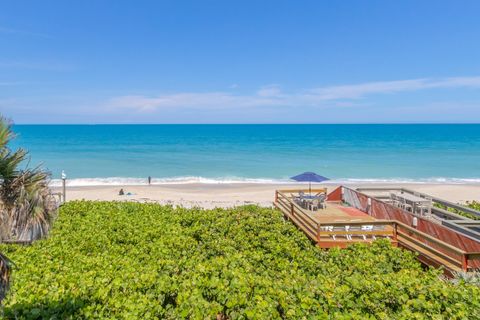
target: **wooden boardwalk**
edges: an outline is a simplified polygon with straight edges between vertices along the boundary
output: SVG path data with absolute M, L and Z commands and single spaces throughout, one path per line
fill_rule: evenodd
M 276 190 L 274 205 L 284 213 L 285 217 L 299 228 L 317 245 L 322 248 L 339 247 L 343 248 L 354 243 L 369 243 L 377 239 L 389 239 L 393 245 L 402 247 L 418 253 L 418 258 L 423 264 L 439 267 L 444 267 L 447 274 L 453 271 L 468 271 L 475 268 L 473 261 L 480 262 L 480 253 L 469 253 L 395 220 L 379 220 L 358 209 L 348 206 L 340 201 L 327 201 L 327 208 L 314 211 L 307 210 L 298 205 L 294 200 L 295 194 L 301 190 Z M 311 190 L 318 193 L 322 190 Z

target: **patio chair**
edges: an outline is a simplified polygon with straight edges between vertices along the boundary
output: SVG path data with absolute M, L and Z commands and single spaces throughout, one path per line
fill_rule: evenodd
M 428 207 L 424 205 L 417 205 L 415 208 L 415 213 L 420 215 L 421 216 L 427 215 L 425 213 L 427 210 L 428 212 Z
M 350 226 L 349 225 L 345 225 L 344 228 L 345 232 L 349 232 L 350 228 Z M 346 234 L 346 239 L 348 240 L 352 240 L 352 235 L 350 234 Z
M 298 193 L 299 205 L 303 208 L 307 208 L 308 204 L 308 203 L 305 198 L 305 193 L 303 191 L 299 191 Z
M 321 205 L 320 201 L 318 201 L 320 200 L 316 198 L 314 199 L 310 202 L 309 203 L 309 210 L 315 211 L 318 210 Z
M 302 198 L 298 195 L 296 195 L 292 193 L 290 194 L 293 201 L 299 205 L 302 205 Z
M 321 208 L 323 209 L 326 208 L 325 202 L 326 196 L 321 194 L 318 197 L 317 195 L 312 198 L 309 199 L 311 200 L 307 202 L 308 208 L 310 210 L 315 211 Z
M 349 231 L 352 232 L 356 232 L 361 231 L 361 227 L 360 226 L 354 225 L 355 226 L 350 226 Z M 350 240 L 353 240 L 353 237 L 358 238 L 363 238 L 361 234 L 360 236 L 357 232 L 357 234 L 354 234 L 350 235 Z
M 334 230 L 334 226 L 321 226 L 321 230 L 331 232 L 335 231 Z M 336 238 L 335 234 L 332 234 L 330 235 L 333 240 L 336 240 Z
M 403 199 L 403 201 L 401 203 L 401 208 L 407 211 L 412 212 L 413 208 L 411 205 L 407 203 L 405 199 Z
M 431 204 L 429 204 L 428 204 L 423 203 L 415 207 L 416 210 L 416 213 L 420 214 L 422 216 L 428 216 L 431 210 Z M 430 203 L 432 202 L 432 199 L 427 197 L 425 199 L 430 201 Z
M 395 193 L 391 193 L 390 196 L 392 205 L 394 205 L 394 206 L 402 208 L 402 201 L 399 199 Z
M 372 225 L 362 225 L 361 227 L 361 231 L 373 231 L 374 226 Z M 367 240 L 367 235 L 362 235 L 363 239 L 363 240 Z
M 292 200 L 294 200 L 298 198 L 298 196 L 293 193 L 290 193 L 290 196 Z
M 326 207 L 326 195 L 323 193 L 321 193 L 315 198 L 318 202 L 318 208 L 325 209 Z

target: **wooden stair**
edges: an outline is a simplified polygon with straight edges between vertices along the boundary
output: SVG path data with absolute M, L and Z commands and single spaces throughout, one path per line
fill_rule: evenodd
M 406 238 L 399 235 L 398 240 L 399 246 L 414 252 L 418 254 L 417 258 L 423 263 L 430 266 L 437 267 L 443 267 L 450 272 L 455 271 L 455 272 L 462 271 L 462 267 L 458 260 L 451 257 L 440 252 L 433 252 L 425 248 L 425 246 L 414 242 Z
M 324 216 L 321 221 L 317 220 L 295 203 L 281 191 L 277 191 L 274 206 L 283 212 L 284 216 L 293 223 L 301 230 L 320 248 L 327 248 L 338 247 L 343 248 L 356 243 L 370 243 L 379 238 L 389 238 L 393 245 L 405 248 L 418 254 L 418 259 L 425 265 L 437 267 L 443 267 L 447 275 L 460 271 L 468 271 L 473 268 L 469 261 L 480 261 L 480 253 L 467 253 L 462 250 L 396 220 L 355 221 L 355 218 L 350 221 L 326 220 Z M 358 227 L 368 225 L 379 226 L 367 231 Z M 342 226 L 348 226 L 348 230 L 342 230 Z M 336 226 L 332 230 L 325 227 Z M 354 238 L 348 239 L 347 235 Z M 367 239 L 362 239 L 363 235 Z

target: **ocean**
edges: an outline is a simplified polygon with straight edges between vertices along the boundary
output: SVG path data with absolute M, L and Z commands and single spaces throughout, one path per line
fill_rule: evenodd
M 10 147 L 23 147 L 29 150 L 31 157 L 30 166 L 41 165 L 52 172 L 53 184 L 58 184 L 62 169 L 66 172 L 70 185 L 109 185 L 146 183 L 146 178 L 151 175 L 154 184 L 199 182 L 212 183 L 267 183 L 288 182 L 289 177 L 305 171 L 312 171 L 330 178 L 335 182 L 449 182 L 453 183 L 480 182 L 480 124 L 461 124 L 385 125 L 379 124 L 351 125 L 321 125 L 14 125 L 18 136 Z

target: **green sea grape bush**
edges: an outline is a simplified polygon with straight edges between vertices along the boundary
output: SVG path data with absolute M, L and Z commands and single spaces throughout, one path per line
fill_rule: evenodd
M 461 282 L 455 284 L 440 279 L 439 270 L 423 270 L 411 252 L 392 247 L 387 241 L 376 241 L 371 246 L 359 245 L 327 251 L 319 250 L 277 210 L 248 206 L 231 209 L 208 210 L 176 208 L 151 204 L 75 201 L 64 205 L 49 237 L 30 246 L 1 245 L 0 249 L 15 261 L 12 290 L 5 300 L 4 317 L 10 319 L 328 319 L 474 319 L 480 317 L 480 288 Z
M 480 220 L 480 217 L 471 213 L 462 211 L 455 208 L 448 207 L 444 205 L 438 203 L 434 203 L 434 206 L 439 208 L 465 217 L 471 219 L 476 220 Z M 464 204 L 460 204 L 472 209 L 480 211 L 480 202 L 474 201 L 466 201 L 466 203 Z
M 480 202 L 474 200 L 472 201 L 467 201 L 466 204 L 469 208 L 480 211 Z

